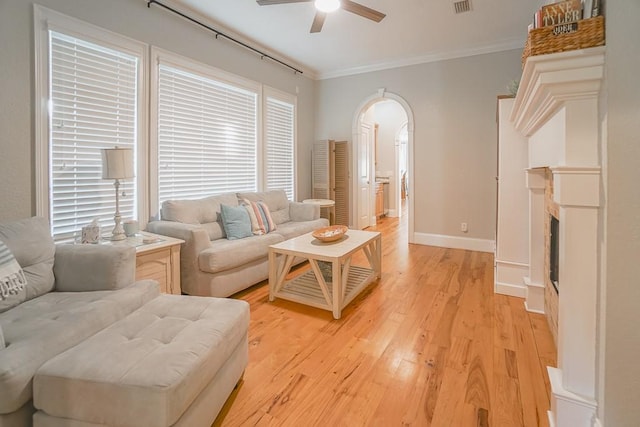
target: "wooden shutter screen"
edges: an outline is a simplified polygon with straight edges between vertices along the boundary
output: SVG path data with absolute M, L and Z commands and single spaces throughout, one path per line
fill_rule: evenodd
M 335 224 L 345 225 L 349 225 L 349 147 L 346 141 L 335 142 L 335 147 L 333 151 L 334 156 L 333 196 L 332 199 L 335 200 Z
M 330 186 L 330 181 L 329 172 L 330 168 L 329 163 L 329 146 L 330 141 L 321 141 L 313 143 L 312 164 L 312 198 L 319 199 L 330 199 L 330 194 L 329 190 Z
M 312 186 L 313 190 L 312 197 L 319 199 L 330 199 L 335 201 L 335 217 L 332 222 L 333 224 L 349 225 L 349 144 L 345 141 L 338 141 L 328 140 L 313 143 L 312 168 L 312 175 L 313 179 Z M 326 218 L 326 214 L 323 209 L 323 213 Z

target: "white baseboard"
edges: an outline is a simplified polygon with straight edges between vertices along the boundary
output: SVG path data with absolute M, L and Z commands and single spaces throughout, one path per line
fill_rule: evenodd
M 389 209 L 387 213 L 387 216 L 390 217 L 397 217 L 397 211 L 394 209 Z
M 565 389 L 562 382 L 562 373 L 561 369 L 546 366 L 550 382 L 552 394 L 551 398 L 550 425 L 560 427 L 592 427 L 596 419 L 597 407 L 597 402 L 571 392 Z
M 529 273 L 529 268 L 528 264 L 510 261 L 501 260 L 496 257 L 495 262 L 495 286 L 494 290 L 496 293 L 523 298 L 526 298 L 527 292 L 527 288 L 523 281 L 523 277 Z
M 523 285 L 519 285 L 504 283 L 495 283 L 495 287 L 494 292 L 499 294 L 517 297 L 522 298 L 526 298 L 526 289 Z
M 545 288 L 543 284 L 536 283 L 531 281 L 530 277 L 524 277 L 523 280 L 524 285 L 526 286 L 527 292 L 525 304 L 527 311 L 541 314 L 545 314 L 544 299 L 544 294 Z
M 527 302 L 527 301 L 524 302 L 526 311 L 539 314 L 545 314 L 544 310 L 534 309 L 536 308 L 531 308 Z
M 484 239 L 469 238 L 415 232 L 413 242 L 417 244 L 442 247 L 492 253 L 494 252 L 495 245 L 495 241 Z

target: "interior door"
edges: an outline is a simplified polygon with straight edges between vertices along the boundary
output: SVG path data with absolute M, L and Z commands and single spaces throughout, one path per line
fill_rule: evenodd
M 373 125 L 362 121 L 360 129 L 360 138 L 358 138 L 358 145 L 357 149 L 358 159 L 358 168 L 357 172 L 358 186 L 358 197 L 357 228 L 362 229 L 370 226 L 371 212 L 371 165 L 373 133 Z

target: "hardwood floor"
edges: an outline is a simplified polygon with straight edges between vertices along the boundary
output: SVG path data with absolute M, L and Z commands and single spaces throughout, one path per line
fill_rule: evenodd
M 383 233 L 383 275 L 343 310 L 342 319 L 334 320 L 330 312 L 281 300 L 268 303 L 268 286 L 265 282 L 235 296 L 252 304 L 249 337 L 249 363 L 242 382 L 227 402 L 213 426 L 548 426 L 549 390 L 545 365 L 555 366 L 555 348 L 545 317 L 525 311 L 522 299 L 493 294 L 493 254 L 407 244 L 406 224 L 395 218 L 386 218 L 376 228 Z

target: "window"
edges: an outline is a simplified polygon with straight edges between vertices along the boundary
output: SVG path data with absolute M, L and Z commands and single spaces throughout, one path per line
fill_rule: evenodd
M 37 182 L 38 201 L 37 208 L 38 214 L 49 218 L 53 237 L 57 241 L 74 239 L 83 226 L 96 219 L 107 228 L 113 227 L 115 209 L 115 196 L 114 181 L 102 179 L 101 149 L 116 147 L 138 149 L 139 133 L 141 59 L 144 48 L 136 44 L 137 52 L 126 47 L 118 48 L 117 37 L 48 10 L 36 6 L 36 19 L 43 19 L 47 24 L 36 50 L 44 68 L 39 70 L 37 94 L 45 111 L 39 111 L 37 137 L 38 141 L 37 168 L 41 175 Z M 123 218 L 138 218 L 137 187 L 136 180 L 123 180 L 121 184 L 120 212 Z
M 289 199 L 294 201 L 295 193 L 295 117 L 296 111 L 295 98 L 290 95 L 278 93 L 271 89 L 265 89 L 265 130 L 264 134 L 265 146 L 265 190 L 284 189 Z
M 165 200 L 180 198 L 197 198 L 231 191 L 255 191 L 258 187 L 257 143 L 258 139 L 258 90 L 226 82 L 206 74 L 195 72 L 173 64 L 160 61 L 158 68 L 157 110 L 158 192 L 159 203 Z
M 152 163 L 152 177 L 157 176 L 157 181 L 151 181 L 151 205 L 159 208 L 163 201 L 171 199 L 194 199 L 222 193 L 276 189 L 284 189 L 290 199 L 295 198 L 296 97 L 259 84 L 157 48 L 152 48 L 152 62 L 158 65 L 152 70 L 153 89 L 151 95 L 152 114 L 151 157 L 158 160 Z

